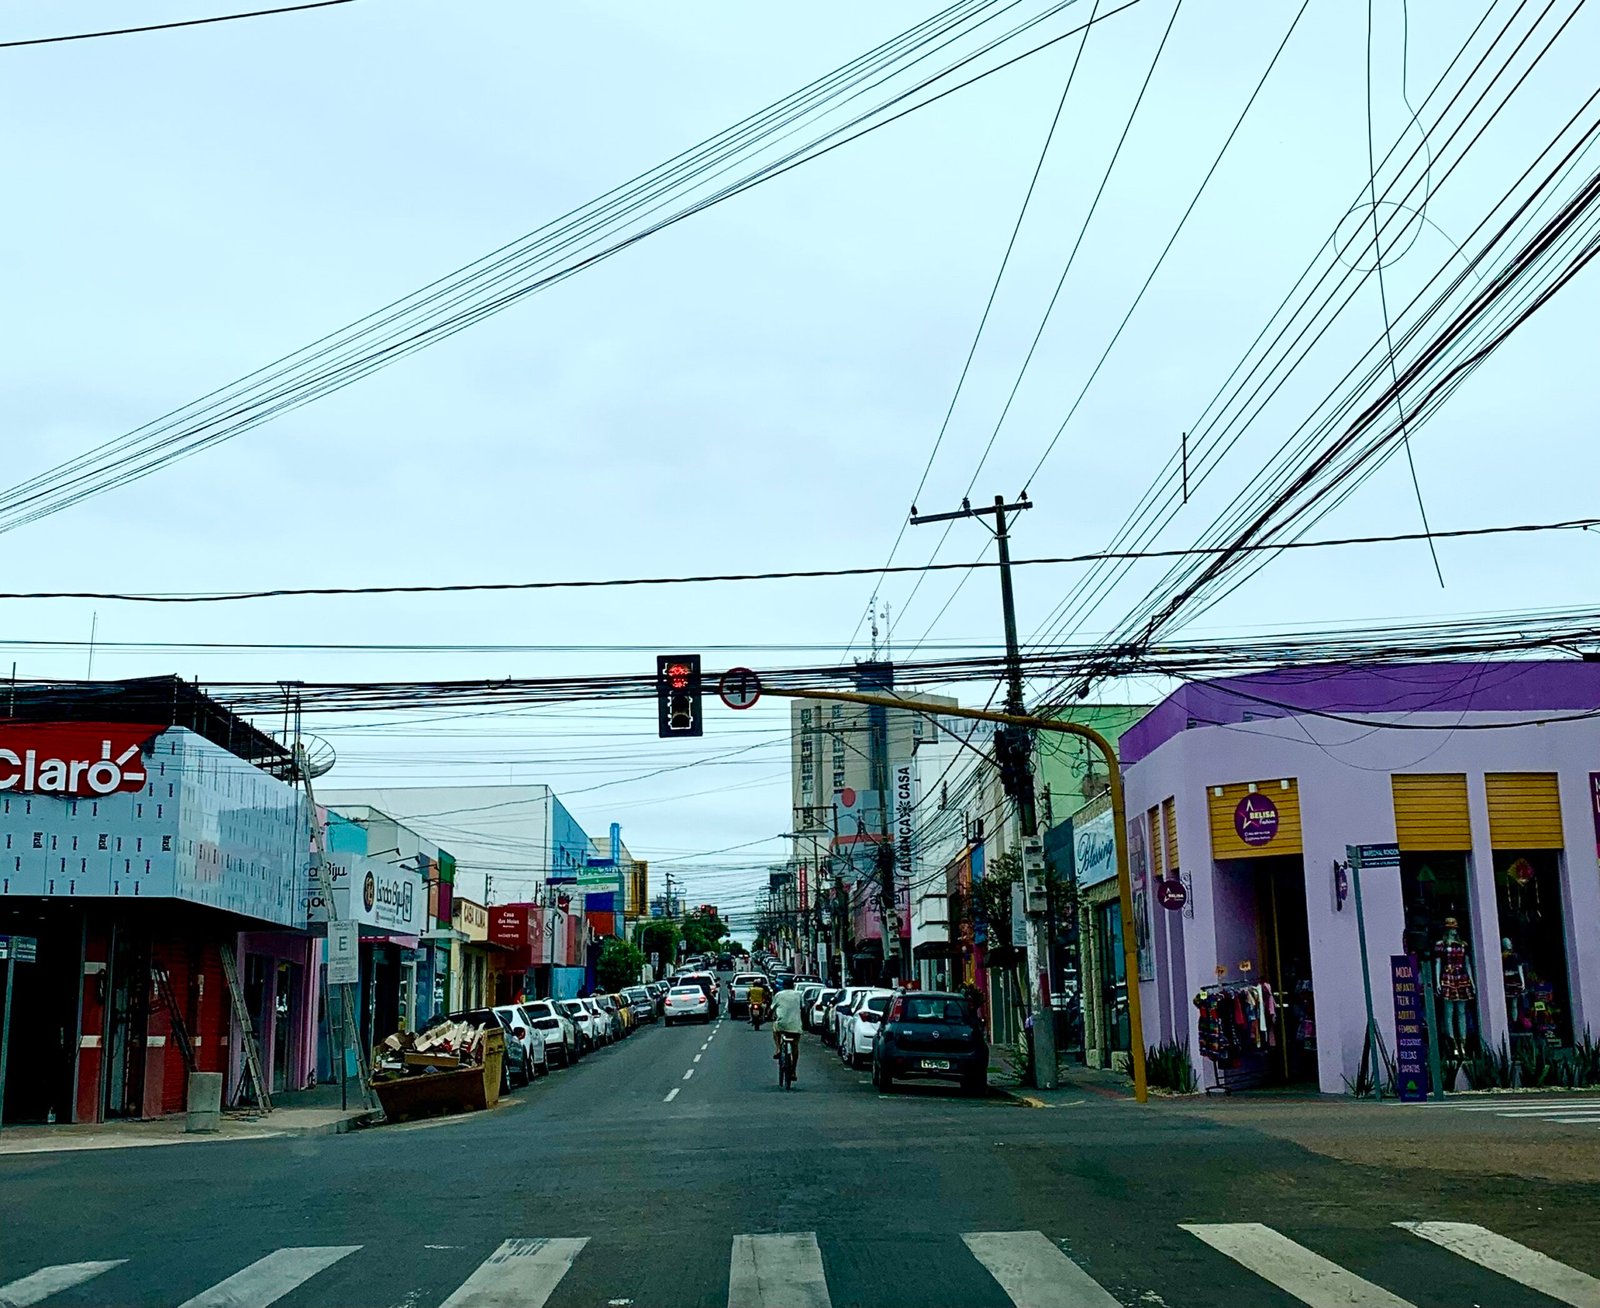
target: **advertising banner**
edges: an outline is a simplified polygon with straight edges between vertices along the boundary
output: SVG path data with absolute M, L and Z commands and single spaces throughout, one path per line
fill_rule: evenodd
M 1152 921 L 1150 915 L 1150 895 L 1148 853 L 1146 845 L 1146 822 L 1142 816 L 1135 816 L 1128 823 L 1130 876 L 1132 888 L 1132 909 L 1139 980 L 1153 980 L 1155 976 Z
M 1115 829 L 1112 810 L 1108 809 L 1080 824 L 1074 819 L 1073 839 L 1076 875 L 1080 889 L 1099 884 L 1116 876 Z
M 1416 956 L 1407 954 L 1391 956 L 1391 963 L 1396 1031 L 1396 1076 L 1398 1097 L 1405 1102 L 1417 1102 L 1426 1099 L 1429 1088 L 1422 992 Z
M 396 935 L 419 935 L 426 929 L 427 896 L 425 882 L 416 872 L 396 867 L 384 867 L 374 861 L 362 859 L 353 868 L 352 884 L 353 900 L 349 917 L 359 923 Z
M 146 785 L 146 754 L 153 739 L 167 730 L 161 726 L 83 722 L 29 723 L 0 723 L 0 792 L 33 793 L 82 798 L 101 797 L 120 792 L 135 793 Z
M 1600 772 L 1589 774 L 1591 806 L 1596 836 L 1597 864 L 1600 864 Z

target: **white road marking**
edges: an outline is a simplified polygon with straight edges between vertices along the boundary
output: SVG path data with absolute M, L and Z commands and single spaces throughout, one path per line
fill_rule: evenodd
M 1307 1249 L 1261 1223 L 1230 1224 L 1182 1224 L 1182 1228 L 1312 1308 L 1416 1308 L 1412 1304 Z
M 692 1067 L 686 1071 L 682 1079 L 685 1081 L 689 1080 L 694 1075 L 694 1070 Z
M 694 1057 L 693 1062 L 697 1064 L 701 1061 L 703 1054 L 697 1053 Z
M 1540 1119 L 1550 1121 L 1559 1124 L 1600 1124 L 1600 1113 L 1595 1114 L 1575 1115 L 1567 1115 L 1561 1116 L 1553 1115 Z
M 1397 1222 L 1396 1225 L 1475 1263 L 1573 1308 L 1600 1308 L 1600 1280 L 1478 1225 L 1452 1222 Z
M 1501 1098 L 1484 1100 L 1474 1103 L 1455 1101 L 1428 1101 L 1411 1107 L 1473 1112 L 1496 1112 L 1514 1108 L 1519 1111 L 1538 1112 L 1576 1108 L 1600 1108 L 1600 1098 L 1586 1097 L 1563 1098 L 1550 1096 L 1534 1098 Z
M 665 1097 L 663 1102 L 670 1103 L 678 1096 L 681 1091 L 681 1086 L 672 1089 Z
M 586 1244 L 587 1238 L 563 1239 L 510 1239 L 502 1243 L 443 1304 L 440 1308 L 542 1308 Z
M 734 1236 L 729 1275 L 728 1308 L 832 1308 L 815 1233 Z
M 361 1246 L 281 1248 L 260 1259 L 185 1302 L 182 1308 L 265 1308 L 338 1261 L 359 1250 Z
M 1000 1285 L 1016 1308 L 1119 1308 L 1119 1302 L 1039 1231 L 962 1234 L 963 1242 Z
M 0 1308 L 26 1308 L 58 1292 L 86 1282 L 124 1263 L 126 1259 L 91 1261 L 48 1266 L 4 1285 L 0 1285 Z

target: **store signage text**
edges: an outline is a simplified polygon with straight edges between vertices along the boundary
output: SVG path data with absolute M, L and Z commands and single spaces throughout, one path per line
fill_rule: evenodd
M 1269 797 L 1259 792 L 1251 792 L 1242 797 L 1236 807 L 1234 817 L 1235 830 L 1240 840 L 1247 845 L 1258 846 L 1270 843 L 1278 833 L 1279 823 L 1279 810 Z
M 145 743 L 165 729 L 159 726 L 85 723 L 52 723 L 0 729 L 0 790 L 89 798 L 142 790 L 147 778 L 141 752 Z

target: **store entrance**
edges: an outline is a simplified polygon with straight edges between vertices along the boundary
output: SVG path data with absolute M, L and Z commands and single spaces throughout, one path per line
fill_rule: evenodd
M 8 1072 L 0 1118 L 6 1124 L 71 1122 L 75 1112 L 75 1057 L 78 1038 L 77 1006 L 82 982 L 83 917 L 80 911 L 49 905 L 39 911 L 0 912 L 0 934 L 31 937 L 37 941 L 36 961 L 17 964 L 13 970 L 15 991 L 11 997 Z M 5 997 L 7 966 L 0 963 L 0 1003 Z
M 1261 966 L 1276 999 L 1277 1046 L 1268 1059 L 1269 1077 L 1287 1084 L 1317 1083 L 1315 1008 L 1310 957 L 1309 928 L 1303 859 L 1297 855 L 1253 860 L 1259 910 L 1257 923 Z
M 107 1118 L 141 1117 L 144 1106 L 145 1055 L 149 1016 L 151 946 L 148 936 L 135 928 L 114 925 L 108 984 L 105 1045 L 106 1049 L 103 1114 Z

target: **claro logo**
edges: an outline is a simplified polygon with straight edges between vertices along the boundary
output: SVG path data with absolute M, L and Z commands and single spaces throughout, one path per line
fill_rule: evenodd
M 118 724 L 67 723 L 31 725 L 25 728 L 0 728 L 0 790 L 84 798 L 139 791 L 148 780 L 141 753 L 143 744 L 164 729 L 158 726 L 134 726 Z

